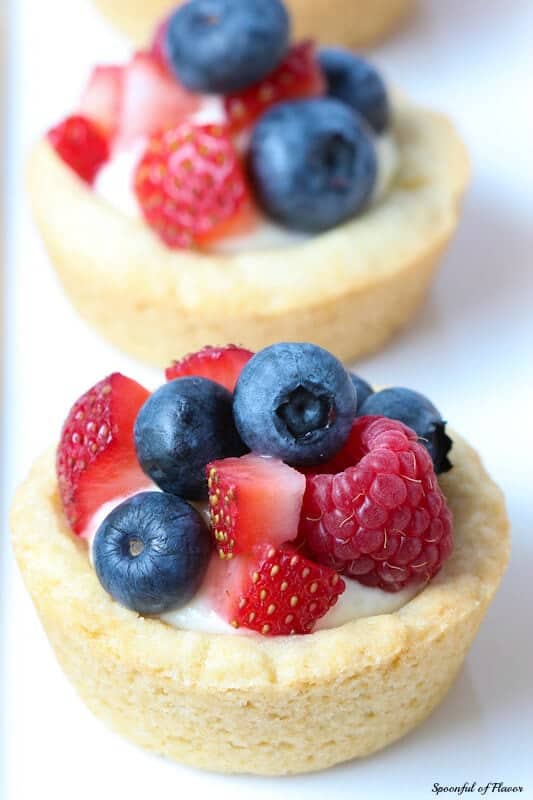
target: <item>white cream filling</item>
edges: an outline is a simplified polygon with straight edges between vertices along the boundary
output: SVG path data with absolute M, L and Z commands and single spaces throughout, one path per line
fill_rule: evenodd
M 333 607 L 315 625 L 315 631 L 337 627 L 357 619 L 391 613 L 398 610 L 411 600 L 420 590 L 420 586 L 409 587 L 395 593 L 386 592 L 379 588 L 367 587 L 352 579 L 344 577 L 346 588 Z M 181 608 L 161 614 L 158 618 L 176 629 L 216 634 L 249 635 L 258 635 L 252 631 L 242 628 L 236 630 L 212 608 L 209 587 L 204 584 L 190 602 Z M 126 495 L 103 504 L 94 514 L 82 535 L 88 543 L 89 559 L 93 566 L 92 546 L 99 527 L 110 512 L 118 505 L 132 495 Z M 196 507 L 209 525 L 209 511 L 206 503 L 194 503 Z M 161 491 L 154 485 L 147 485 L 146 491 Z
M 338 627 L 346 623 L 362 618 L 391 613 L 400 609 L 418 593 L 420 586 L 410 587 L 395 593 L 389 593 L 377 588 L 364 586 L 353 579 L 344 577 L 346 588 L 333 607 L 315 624 L 314 631 Z M 244 628 L 235 629 L 214 611 L 210 603 L 207 589 L 201 589 L 191 602 L 181 608 L 161 615 L 162 620 L 176 629 L 199 631 L 207 633 L 248 634 L 255 633 Z
M 146 147 L 146 139 L 140 139 L 130 148 L 116 152 L 108 163 L 100 170 L 95 186 L 96 193 L 117 210 L 131 217 L 141 217 L 141 212 L 133 190 L 133 175 Z M 214 241 L 210 252 L 237 253 L 244 250 L 260 250 L 286 247 L 308 240 L 312 235 L 286 229 L 265 217 L 251 231 L 242 235 L 230 236 Z M 378 169 L 377 178 L 370 205 L 376 205 L 385 197 L 394 179 L 398 166 L 398 151 L 393 135 L 389 132 L 374 138 L 377 155 Z M 191 116 L 192 121 L 203 124 L 224 122 L 225 116 L 222 102 L 218 96 L 208 96 L 203 101 L 200 109 Z M 249 134 L 243 133 L 238 142 L 238 148 L 245 151 L 249 138 Z
M 197 111 L 190 115 L 190 121 L 198 125 L 209 124 L 225 124 L 227 119 L 223 101 L 220 95 L 204 95 Z

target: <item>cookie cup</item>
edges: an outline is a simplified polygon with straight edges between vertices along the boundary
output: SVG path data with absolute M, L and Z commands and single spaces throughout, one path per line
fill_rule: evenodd
M 284 0 L 292 17 L 294 37 L 298 39 L 304 37 L 311 37 L 325 43 L 357 47 L 372 44 L 397 27 L 413 8 L 416 0 L 347 0 Z M 177 5 L 177 0 L 94 0 L 96 6 L 115 26 L 139 45 L 146 45 L 151 39 L 155 25 Z
M 509 539 L 503 496 L 484 470 L 475 451 L 457 437 L 452 455 L 455 468 L 441 480 L 455 518 L 455 551 L 436 578 L 398 612 L 363 619 L 306 636 L 268 638 L 255 635 L 215 635 L 174 629 L 157 619 L 142 618 L 113 602 L 101 587 L 88 560 L 86 543 L 74 538 L 64 522 L 55 477 L 53 452 L 48 452 L 36 462 L 27 481 L 16 494 L 11 517 L 14 550 L 27 587 L 59 661 L 88 707 L 116 730 L 143 747 L 184 763 L 209 770 L 277 775 L 318 770 L 346 760 L 368 755 L 399 738 L 427 717 L 448 691 L 498 586 L 508 560 Z
M 469 169 L 465 149 L 450 122 L 444 116 L 404 104 L 396 111 L 394 135 L 399 152 L 399 167 L 395 181 L 383 200 L 357 219 L 291 247 L 223 255 L 169 250 L 140 218 L 126 216 L 96 194 L 63 163 L 45 139 L 36 146 L 29 163 L 28 187 L 35 218 L 65 291 L 80 314 L 106 338 L 130 355 L 162 368 L 180 353 L 196 351 L 206 344 L 235 342 L 256 351 L 279 340 L 312 341 L 348 361 L 377 349 L 411 317 L 424 298 L 439 260 L 457 225 L 460 201 L 468 181 Z

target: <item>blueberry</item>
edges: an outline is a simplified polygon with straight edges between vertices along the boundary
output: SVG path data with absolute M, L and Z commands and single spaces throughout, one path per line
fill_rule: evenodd
M 226 94 L 240 91 L 255 83 L 274 70 L 283 59 L 288 49 L 290 36 L 290 24 L 288 14 L 281 0 L 189 0 L 172 13 L 167 30 L 166 51 L 170 66 L 181 83 L 194 92 Z
M 204 468 L 210 461 L 243 454 L 245 450 L 234 425 L 232 410 L 232 395 L 227 389 L 208 379 L 196 377 L 186 377 L 171 381 L 158 389 L 143 405 L 137 417 L 134 432 L 137 456 L 142 469 L 163 491 L 195 500 L 207 499 L 207 484 Z
M 211 550 L 210 535 L 200 513 L 185 501 L 172 495 L 156 492 L 142 492 L 119 504 L 105 519 L 97 531 L 93 545 L 93 557 L 96 573 L 104 589 L 119 603 L 141 614 L 156 614 L 185 605 L 194 595 L 199 587 L 206 570 Z
M 366 124 L 359 115 L 337 100 L 321 98 L 283 103 L 276 105 L 260 119 L 252 135 L 249 156 L 249 170 L 258 201 L 268 214 L 289 228 L 310 232 L 325 231 L 363 211 L 370 198 L 377 176 L 377 159 L 372 137 Z
M 326 48 L 319 53 L 319 61 L 326 78 L 329 96 L 336 98 L 348 105 L 363 116 L 376 133 L 382 133 L 390 124 L 390 106 L 386 86 L 377 70 L 363 59 L 346 50 L 334 48 Z
M 251 450 L 261 454 L 274 456 L 294 465 L 312 465 L 328 459 L 335 455 L 346 441 L 356 414 L 356 392 L 347 372 L 341 363 L 327 351 L 313 344 L 281 343 L 266 348 L 255 355 L 243 369 L 236 386 L 234 398 L 234 414 L 237 427 L 243 439 Z
M 369 397 L 358 411 L 359 416 L 370 415 L 384 416 L 401 421 L 416 432 L 430 454 L 437 474 L 449 471 L 453 467 L 447 457 L 452 445 L 452 441 L 445 431 L 445 423 L 435 406 L 424 396 L 418 392 L 405 388 L 396 387 L 386 389 L 376 393 Z
M 349 372 L 350 377 L 357 393 L 357 406 L 359 410 L 368 397 L 374 393 L 374 391 L 369 383 L 353 372 Z

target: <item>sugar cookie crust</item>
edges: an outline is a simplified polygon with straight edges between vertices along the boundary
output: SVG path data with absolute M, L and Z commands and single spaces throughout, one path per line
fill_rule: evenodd
M 284 0 L 292 17 L 294 38 L 311 37 L 325 43 L 357 47 L 372 44 L 396 28 L 414 7 L 414 0 Z M 177 5 L 177 0 L 95 0 L 95 4 L 110 21 L 138 45 L 146 45 L 152 37 L 155 24 L 167 13 Z
M 394 133 L 401 161 L 396 181 L 382 202 L 357 219 L 289 248 L 221 255 L 169 250 L 140 219 L 126 217 L 93 192 L 60 160 L 45 139 L 39 142 L 31 156 L 28 175 L 29 193 L 38 227 L 66 292 L 79 313 L 105 337 L 124 351 L 157 367 L 168 365 L 179 353 L 196 351 L 206 344 L 236 342 L 256 351 L 279 340 L 310 341 L 323 346 L 344 360 L 352 360 L 378 348 L 409 319 L 424 298 L 440 258 L 457 225 L 460 201 L 468 180 L 469 165 L 463 144 L 449 121 L 443 116 L 406 104 L 397 110 Z
M 452 683 L 505 570 L 509 552 L 508 524 L 502 494 L 486 473 L 475 451 L 455 436 L 452 471 L 440 478 L 455 517 L 455 552 L 437 577 L 415 598 L 398 612 L 359 620 L 307 636 L 271 639 L 179 631 L 157 620 L 144 619 L 113 602 L 102 589 L 87 558 L 86 544 L 74 538 L 65 524 L 57 491 L 53 451 L 36 460 L 29 477 L 16 495 L 11 514 L 13 546 L 24 580 L 60 663 L 91 711 L 140 746 L 191 765 L 209 770 L 277 775 L 318 770 L 351 758 L 366 756 L 399 738 L 425 718 L 442 699 Z

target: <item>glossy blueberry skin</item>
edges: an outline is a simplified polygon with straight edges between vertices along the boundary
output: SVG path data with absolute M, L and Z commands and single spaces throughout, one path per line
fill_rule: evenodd
M 357 393 L 357 408 L 360 409 L 364 403 L 374 392 L 373 388 L 366 381 L 356 374 L 352 372 L 349 372 L 350 377 Z
M 260 454 L 274 456 L 294 465 L 313 465 L 332 458 L 344 444 L 351 429 L 357 408 L 356 391 L 345 368 L 335 357 L 325 350 L 311 344 L 281 343 L 266 348 L 255 355 L 247 364 L 241 373 L 234 393 L 234 418 L 242 438 L 251 450 Z
M 107 516 L 97 531 L 93 545 L 93 557 L 95 570 L 104 589 L 120 604 L 141 614 L 157 614 L 183 606 L 192 598 L 198 589 L 205 573 L 212 547 L 208 530 L 199 512 L 179 497 L 158 492 L 142 492 L 121 503 Z
M 290 36 L 290 23 L 286 9 L 280 0 L 188 0 L 171 15 L 167 31 L 166 52 L 170 67 L 183 85 L 195 92 L 225 94 L 240 91 L 255 83 L 273 71 L 283 59 L 288 49 Z
M 210 461 L 243 454 L 246 450 L 236 430 L 232 413 L 232 395 L 228 390 L 213 381 L 197 377 L 185 377 L 168 382 L 151 395 L 140 410 L 135 423 L 134 434 L 137 456 L 142 469 L 163 491 L 193 500 L 206 499 L 208 494 L 205 467 Z
M 452 441 L 445 431 L 445 423 L 435 406 L 424 396 L 416 391 L 401 387 L 392 387 L 376 393 L 369 397 L 358 410 L 358 416 L 373 415 L 384 416 L 401 421 L 415 431 L 430 454 L 437 474 L 449 471 L 453 466 L 447 457 L 452 445 Z
M 329 96 L 336 98 L 361 114 L 376 133 L 383 133 L 390 125 L 390 107 L 387 90 L 384 82 L 377 70 L 363 59 L 346 50 L 334 48 L 327 48 L 320 51 L 319 56 L 319 61 L 326 78 Z
M 334 99 L 320 98 L 279 104 L 263 115 L 253 131 L 248 160 L 250 176 L 257 200 L 266 213 L 288 228 L 313 233 L 326 231 L 362 212 L 369 202 L 377 177 L 377 157 L 371 133 L 363 119 L 344 104 Z

